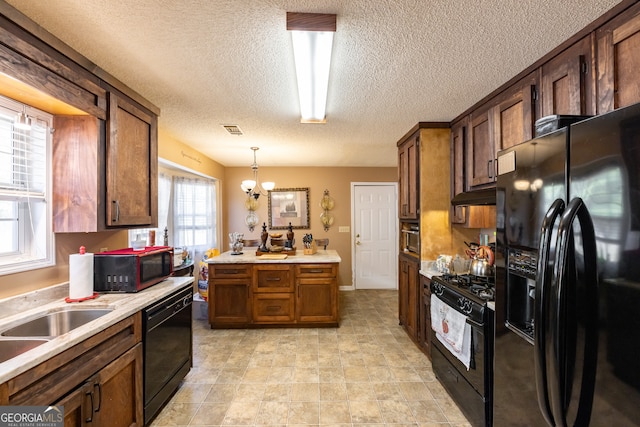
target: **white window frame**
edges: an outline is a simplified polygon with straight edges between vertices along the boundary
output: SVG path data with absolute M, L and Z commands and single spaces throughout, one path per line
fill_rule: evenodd
M 159 159 L 159 169 L 158 167 L 159 178 L 158 182 L 161 183 L 160 175 L 170 176 L 172 180 L 170 187 L 169 202 L 169 207 L 168 212 L 163 216 L 167 216 L 168 240 L 168 245 L 171 246 L 183 247 L 181 243 L 175 241 L 175 231 L 174 227 L 175 205 L 174 185 L 173 180 L 174 177 L 183 177 L 195 179 L 203 179 L 211 181 L 215 188 L 215 221 L 213 233 L 213 241 L 208 244 L 207 247 L 186 247 L 194 261 L 200 260 L 205 251 L 211 247 L 218 248 L 221 240 L 220 237 L 221 229 L 220 202 L 221 198 L 219 181 L 215 178 L 186 168 L 180 165 L 164 159 Z M 155 245 L 163 245 L 164 224 L 159 223 L 157 228 L 129 229 L 129 240 L 132 241 L 138 238 L 148 241 L 149 231 L 155 230 Z M 160 211 L 158 214 L 159 221 L 163 215 Z M 158 206 L 159 210 L 163 204 L 159 200 Z M 160 190 L 158 196 L 161 197 Z
M 31 118 L 33 125 L 46 127 L 44 134 L 46 139 L 45 143 L 44 198 L 32 198 L 27 191 L 13 190 L 15 197 L 10 196 L 8 191 L 4 191 L 0 187 L 0 199 L 13 201 L 15 199 L 19 199 L 24 202 L 18 204 L 18 252 L 0 253 L 0 276 L 54 266 L 55 262 L 55 240 L 52 225 L 52 141 L 51 131 L 53 116 L 47 113 L 5 97 L 0 96 L 0 108 L 5 115 L 16 116 L 23 111 Z M 33 215 L 37 210 L 41 211 L 36 223 L 32 223 Z

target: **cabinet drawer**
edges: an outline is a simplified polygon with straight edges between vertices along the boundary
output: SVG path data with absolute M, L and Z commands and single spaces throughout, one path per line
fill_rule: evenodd
M 251 265 L 247 264 L 209 264 L 209 273 L 210 277 L 217 278 L 241 278 L 250 277 L 252 273 L 252 269 Z
M 294 293 L 263 293 L 261 294 L 254 294 L 253 316 L 254 322 L 292 322 L 294 319 Z
M 337 274 L 337 264 L 301 264 L 296 266 L 297 270 L 297 277 L 335 277 Z
M 293 276 L 290 266 L 286 265 L 264 265 L 260 266 L 255 266 L 254 270 L 253 285 L 253 292 L 293 292 Z

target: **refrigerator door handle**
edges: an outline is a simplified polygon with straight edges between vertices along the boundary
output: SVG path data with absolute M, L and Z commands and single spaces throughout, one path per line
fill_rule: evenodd
M 576 218 L 579 222 L 584 256 L 584 271 L 585 307 L 587 314 L 584 319 L 585 325 L 584 347 L 583 351 L 584 359 L 579 401 L 576 416 L 575 425 L 588 425 L 591 414 L 595 387 L 598 339 L 597 323 L 598 319 L 597 251 L 593 221 L 582 199 L 576 197 L 568 205 L 559 223 L 552 288 L 553 292 L 549 295 L 551 332 L 546 341 L 547 369 L 549 373 L 549 390 L 552 411 L 556 426 L 566 426 L 568 406 L 571 399 L 570 392 L 572 385 L 566 383 L 567 376 L 565 370 L 566 357 L 565 348 L 567 337 L 566 324 L 563 313 L 567 305 L 575 302 L 567 301 L 568 287 L 576 285 L 567 283 L 567 277 L 569 257 L 576 254 L 570 252 L 574 247 L 573 225 Z
M 548 298 L 551 274 L 549 261 L 553 227 L 565 207 L 564 200 L 556 199 L 547 212 L 543 220 L 539 245 L 535 297 L 535 305 L 534 318 L 535 322 L 534 333 L 534 364 L 536 387 L 540 409 L 545 419 L 550 425 L 554 424 L 548 390 L 548 379 L 546 364 L 545 338 L 548 334 L 549 324 L 546 319 L 548 315 Z

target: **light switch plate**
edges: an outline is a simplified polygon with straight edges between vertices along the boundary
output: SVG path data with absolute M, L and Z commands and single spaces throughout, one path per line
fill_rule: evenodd
M 339 226 L 338 231 L 338 232 L 343 233 L 349 233 L 350 231 L 350 226 Z

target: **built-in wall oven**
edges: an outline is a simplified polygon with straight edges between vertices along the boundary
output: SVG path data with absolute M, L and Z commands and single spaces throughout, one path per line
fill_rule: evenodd
M 144 413 L 145 425 L 149 424 L 171 397 L 192 366 L 192 303 L 193 293 L 192 284 L 189 284 L 143 310 L 144 378 Z
M 477 426 L 492 426 L 492 420 L 493 339 L 493 311 L 487 307 L 487 301 L 492 301 L 494 293 L 493 278 L 470 276 L 443 275 L 433 277 L 431 281 L 431 316 L 432 324 L 431 337 L 432 349 L 431 353 L 433 370 L 437 378 L 456 402 L 472 425 Z M 441 334 L 442 330 L 435 322 L 440 322 L 446 331 L 448 327 L 444 323 L 448 321 L 440 317 L 433 311 L 443 311 L 442 306 L 463 316 L 456 315 L 470 330 L 470 341 L 467 355 L 468 359 L 464 361 L 454 355 L 457 348 L 444 344 L 449 338 Z M 449 320 L 453 317 L 451 312 Z

